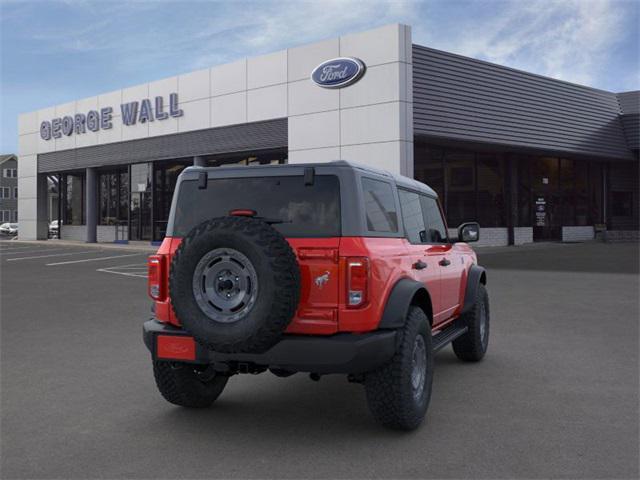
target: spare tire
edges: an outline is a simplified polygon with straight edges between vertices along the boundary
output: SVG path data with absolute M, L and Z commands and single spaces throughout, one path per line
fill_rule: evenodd
M 170 269 L 169 292 L 173 308 L 184 329 L 190 333 L 199 343 L 212 350 L 227 353 L 243 352 L 260 353 L 268 349 L 276 343 L 294 315 L 298 305 L 300 293 L 300 273 L 294 252 L 284 237 L 270 225 L 258 219 L 247 217 L 221 217 L 204 222 L 193 228 L 183 240 L 174 254 Z

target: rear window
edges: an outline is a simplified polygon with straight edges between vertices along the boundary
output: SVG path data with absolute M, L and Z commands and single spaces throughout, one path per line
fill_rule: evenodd
M 287 237 L 331 237 L 340 235 L 340 194 L 338 177 L 331 175 L 316 175 L 313 185 L 305 185 L 303 176 L 214 179 L 209 179 L 207 189 L 198 189 L 198 182 L 194 180 L 181 182 L 176 210 L 174 214 L 173 235 L 178 237 L 185 236 L 195 225 L 216 217 L 228 216 L 231 210 L 240 209 L 249 209 L 257 212 L 257 216 L 272 220 L 279 220 L 283 223 L 274 223 L 273 227 Z

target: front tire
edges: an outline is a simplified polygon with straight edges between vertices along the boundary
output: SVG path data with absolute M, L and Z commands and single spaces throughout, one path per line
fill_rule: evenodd
M 463 319 L 468 328 L 467 332 L 452 342 L 454 352 L 459 359 L 470 362 L 479 362 L 484 356 L 488 348 L 490 320 L 489 307 L 489 300 L 487 290 L 483 284 L 479 284 L 477 289 L 475 303 L 473 309 L 469 312 L 463 315 Z
M 418 427 L 424 419 L 431 396 L 433 373 L 433 355 L 431 331 L 427 316 L 421 308 L 411 306 L 403 329 L 397 332 L 401 335 L 399 348 L 390 362 L 376 371 L 367 374 L 365 378 L 365 387 L 369 408 L 377 421 L 390 428 L 405 430 L 412 430 Z
M 169 402 L 179 406 L 191 408 L 205 408 L 211 406 L 223 391 L 228 380 L 227 376 L 216 375 L 212 377 L 205 372 L 205 366 L 199 366 L 183 363 L 178 363 L 162 361 L 154 361 L 154 375 L 157 387 L 163 397 Z

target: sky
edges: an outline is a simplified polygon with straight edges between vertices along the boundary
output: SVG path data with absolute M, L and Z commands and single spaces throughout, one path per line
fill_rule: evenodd
M 396 22 L 413 25 L 413 43 L 452 52 L 572 82 L 616 92 L 640 89 L 640 0 L 435 0 L 431 1 L 325 0 L 301 1 L 127 0 L 0 0 L 0 153 L 17 152 L 17 120 L 18 114 L 235 60 Z

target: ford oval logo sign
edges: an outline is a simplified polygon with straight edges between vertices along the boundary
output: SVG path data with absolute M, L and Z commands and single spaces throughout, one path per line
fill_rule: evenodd
M 353 84 L 361 78 L 365 71 L 365 66 L 363 62 L 357 58 L 347 57 L 339 57 L 322 63 L 315 68 L 311 75 L 312 81 L 318 85 L 325 88 L 341 88 Z

